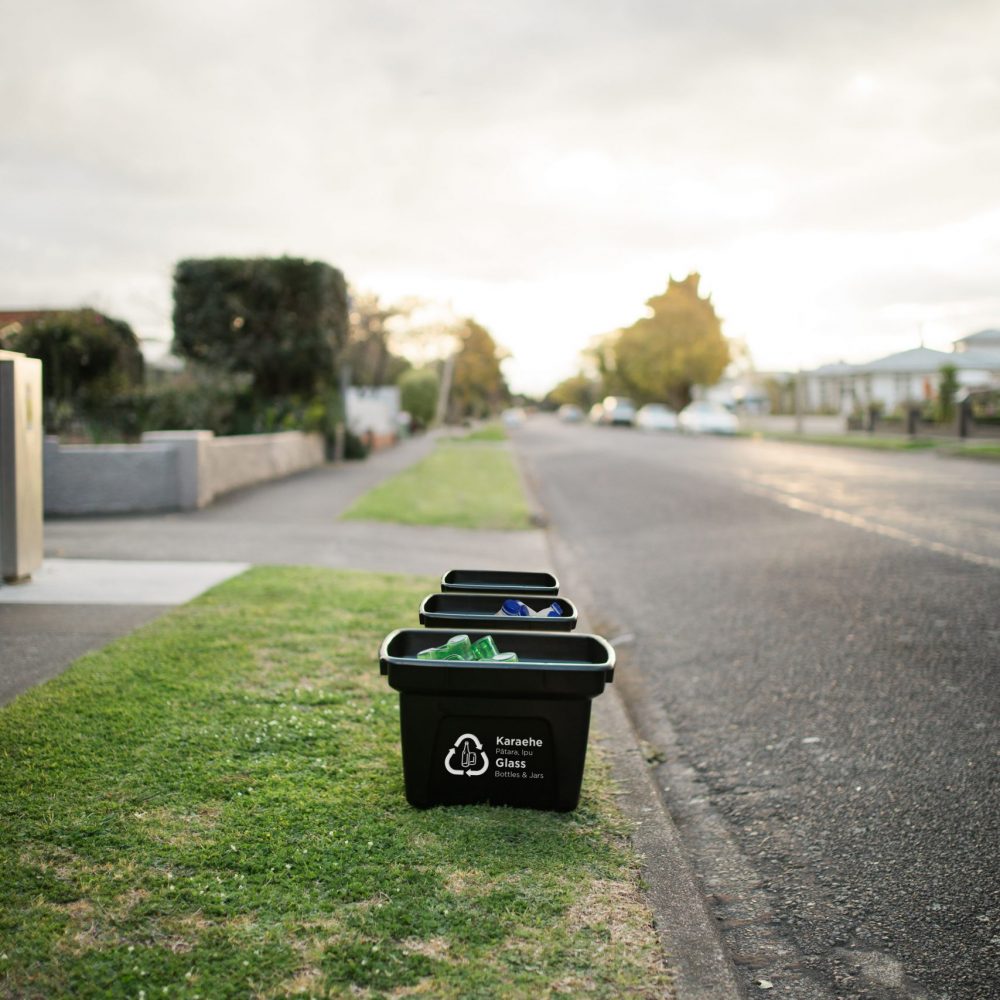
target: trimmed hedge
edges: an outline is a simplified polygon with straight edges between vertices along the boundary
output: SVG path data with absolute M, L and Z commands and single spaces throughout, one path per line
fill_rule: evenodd
M 251 376 L 251 393 L 259 400 L 294 397 L 310 398 L 336 385 L 338 363 L 348 337 L 348 295 L 343 273 L 327 264 L 294 257 L 250 259 L 224 258 L 181 260 L 174 273 L 174 352 L 218 371 Z

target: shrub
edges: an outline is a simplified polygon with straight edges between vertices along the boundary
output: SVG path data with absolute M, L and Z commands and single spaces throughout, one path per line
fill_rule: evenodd
M 337 365 L 348 336 L 347 288 L 341 272 L 325 263 L 287 257 L 255 259 L 221 258 L 179 261 L 174 274 L 174 352 L 220 372 L 249 375 L 252 394 L 259 400 L 311 398 L 336 385 Z
M 945 364 L 939 368 L 940 376 L 938 388 L 937 411 L 937 417 L 940 422 L 947 423 L 953 419 L 955 414 L 955 397 L 959 387 L 958 371 L 955 365 Z
M 416 426 L 427 426 L 433 421 L 437 405 L 439 389 L 439 380 L 437 375 L 432 369 L 410 369 L 400 377 L 398 384 L 400 388 L 401 408 L 410 413 Z
M 122 398 L 143 385 L 144 362 L 136 335 L 128 324 L 88 308 L 76 310 L 43 314 L 18 325 L 4 337 L 2 346 L 41 359 L 43 366 L 44 423 L 47 432 L 54 433 L 77 430 L 86 423 L 105 425 L 123 417 Z

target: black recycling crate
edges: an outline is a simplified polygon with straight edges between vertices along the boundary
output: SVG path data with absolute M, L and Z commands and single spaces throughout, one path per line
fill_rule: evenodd
M 468 591 L 477 592 L 501 592 L 508 591 L 512 593 L 555 596 L 558 592 L 559 586 L 558 580 L 553 574 L 545 572 L 506 571 L 473 569 L 452 569 L 443 575 L 440 589 L 444 592 Z
M 379 651 L 380 670 L 400 696 L 400 723 L 406 799 L 416 807 L 485 803 L 561 811 L 571 811 L 578 804 L 586 754 L 592 700 L 613 680 L 615 655 L 609 643 L 596 634 L 512 631 L 495 637 L 501 652 L 516 652 L 519 662 L 417 660 L 418 651 L 443 644 L 456 635 L 467 634 L 473 642 L 491 633 L 487 630 L 399 629 L 386 636 Z
M 569 632 L 575 630 L 577 623 L 577 609 L 570 601 L 562 597 L 541 596 L 507 592 L 492 594 L 469 592 L 454 592 L 427 595 L 419 607 L 419 620 L 421 625 L 432 627 L 461 629 L 472 628 L 503 631 L 513 630 Z M 559 617 L 510 617 L 497 614 L 504 601 L 511 598 L 521 601 L 535 612 L 545 610 L 556 600 L 565 612 Z

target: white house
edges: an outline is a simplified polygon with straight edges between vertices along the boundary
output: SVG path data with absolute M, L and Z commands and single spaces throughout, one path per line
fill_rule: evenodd
M 393 441 L 399 432 L 400 390 L 398 386 L 358 387 L 350 386 L 347 390 L 345 404 L 347 424 L 351 431 L 359 437 L 368 437 L 372 447 L 383 447 Z
M 988 329 L 969 335 L 954 342 L 953 349 L 955 353 L 985 355 L 1000 355 L 1000 329 Z
M 959 386 L 968 388 L 993 386 L 1000 387 L 1000 330 L 985 330 L 956 341 L 952 352 L 937 351 L 922 346 L 857 365 L 838 362 L 805 373 L 805 409 L 810 412 L 832 412 L 847 413 L 876 403 L 888 414 L 906 404 L 929 402 L 937 397 L 942 366 L 949 365 L 956 369 Z

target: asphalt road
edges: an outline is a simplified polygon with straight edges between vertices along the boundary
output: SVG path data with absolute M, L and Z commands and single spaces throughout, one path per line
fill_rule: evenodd
M 1000 466 L 922 454 L 889 454 L 747 440 L 698 439 L 620 429 L 567 426 L 539 416 L 515 433 L 515 446 L 550 518 L 557 558 L 602 631 L 620 637 L 618 675 L 663 791 L 749 996 L 987 998 L 1000 997 L 1000 715 Z

